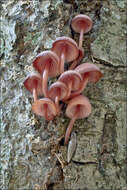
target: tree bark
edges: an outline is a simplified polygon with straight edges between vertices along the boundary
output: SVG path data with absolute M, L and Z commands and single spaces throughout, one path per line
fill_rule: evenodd
M 127 163 L 126 150 L 126 91 L 125 87 L 127 83 L 126 74 L 126 31 L 126 17 L 125 13 L 126 11 L 125 0 L 121 1 L 87 1 L 75 0 L 67 1 L 55 0 L 43 1 L 35 0 L 31 1 L 29 0 L 23 1 L 7 0 L 1 2 L 1 27 L 0 31 L 1 35 L 1 50 L 0 54 L 1 60 L 1 103 L 2 107 L 1 118 L 1 180 L 0 185 L 1 189 L 7 189 L 11 190 L 26 189 L 71 189 L 71 190 L 80 189 L 96 190 L 101 189 L 124 189 L 126 186 L 126 161 Z M 67 148 L 63 143 L 65 132 L 69 122 L 64 113 L 50 122 L 45 121 L 44 119 L 36 116 L 31 112 L 31 105 L 33 101 L 32 95 L 24 89 L 23 82 L 26 76 L 33 70 L 32 61 L 39 52 L 51 49 L 53 41 L 58 37 L 63 36 L 68 36 L 74 39 L 78 44 L 79 35 L 70 28 L 71 18 L 80 13 L 87 14 L 93 21 L 93 28 L 88 34 L 84 34 L 83 40 L 84 58 L 82 62 L 91 62 L 95 64 L 102 70 L 104 77 L 96 84 L 89 84 L 82 94 L 89 98 L 92 105 L 92 114 L 86 119 L 76 120 L 73 130 L 77 135 L 77 145 L 75 153 L 70 163 L 66 165 L 67 157 Z M 53 83 L 54 79 L 50 78 L 49 84 Z M 65 106 L 61 109 L 65 114 Z

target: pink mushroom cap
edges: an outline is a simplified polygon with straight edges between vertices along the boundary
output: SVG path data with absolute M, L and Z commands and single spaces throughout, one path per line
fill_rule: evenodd
M 82 76 L 83 78 L 87 75 L 88 76 L 88 80 L 91 82 L 97 82 L 103 75 L 100 70 L 95 64 L 89 63 L 84 63 L 80 65 L 75 68 L 75 71 L 79 72 Z
M 47 111 L 47 113 L 48 118 L 52 118 L 51 119 L 55 116 L 56 116 L 57 113 L 56 108 L 56 107 L 53 101 L 48 98 L 44 98 L 40 99 L 36 101 L 32 104 L 32 111 L 36 114 L 40 116 L 46 117 L 45 116 L 45 112 Z M 47 106 L 47 110 L 46 110 L 45 111 L 45 106 Z
M 77 119 L 79 119 L 83 118 L 88 117 L 91 112 L 91 105 L 88 98 L 82 95 L 78 95 L 80 96 L 77 96 L 70 100 L 67 107 L 66 111 L 66 115 L 70 118 L 72 119 L 76 113 L 77 116 Z
M 46 51 L 42 52 L 36 56 L 35 60 L 33 62 L 33 66 L 41 75 L 45 69 L 47 63 L 48 65 L 49 63 L 49 68 L 48 75 L 52 77 L 57 76 L 59 73 L 60 61 L 58 56 L 52 51 Z
M 82 78 L 82 77 L 78 72 L 73 70 L 68 70 L 70 71 L 64 71 L 66 72 L 62 73 L 58 80 L 64 83 L 66 84 L 64 85 L 68 86 L 69 83 L 72 82 L 72 90 L 75 91 L 79 89 L 81 84 Z
M 35 72 L 30 74 L 26 77 L 26 78 L 24 82 L 24 85 L 26 89 L 32 93 L 33 93 L 33 90 L 36 89 L 36 92 L 38 96 L 43 94 L 42 91 L 42 79 L 40 74 Z
M 52 51 L 54 51 L 60 58 L 61 56 L 61 54 L 64 48 L 65 48 L 65 62 L 70 62 L 74 60 L 78 57 L 79 53 L 79 50 L 76 42 L 72 39 L 68 37 L 64 37 L 64 36 L 62 37 L 58 37 L 54 42 L 52 47 Z
M 93 23 L 91 19 L 91 18 L 86 15 L 81 14 L 76 16 L 72 19 L 72 20 L 71 24 L 74 31 L 78 33 L 80 33 L 81 29 L 83 29 L 84 33 L 86 33 L 90 31 L 92 27 Z
M 54 83 L 50 86 L 48 93 L 48 94 L 51 99 L 55 100 L 56 96 L 60 97 L 59 98 L 59 100 L 61 100 L 65 98 L 67 96 L 68 90 L 67 86 L 63 83 L 59 81 L 58 81 Z

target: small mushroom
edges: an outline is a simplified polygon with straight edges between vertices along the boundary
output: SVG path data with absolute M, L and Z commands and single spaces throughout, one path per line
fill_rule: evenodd
M 91 105 L 87 97 L 83 96 L 84 95 L 80 95 L 76 97 L 73 98 L 73 100 L 72 98 L 68 104 L 66 111 L 66 115 L 70 118 L 71 118 L 71 120 L 66 131 L 65 138 L 65 144 L 68 144 L 69 139 L 73 126 L 74 123 L 76 119 L 78 119 L 88 117 L 91 112 Z
M 79 42 L 79 48 L 82 48 L 83 38 L 83 34 L 89 32 L 91 30 L 93 23 L 90 17 L 87 16 L 82 14 L 78 14 L 80 15 L 75 16 L 72 20 L 71 24 L 72 28 L 75 32 L 80 33 Z
M 43 92 L 45 97 L 48 97 L 48 91 L 47 86 L 48 80 L 48 76 L 53 77 L 58 75 L 59 74 L 59 70 L 60 64 L 59 58 L 54 52 L 50 51 L 45 51 L 37 55 L 34 61 L 33 62 L 33 66 L 41 75 L 42 73 L 42 86 Z
M 32 111 L 36 114 L 40 116 L 45 117 L 45 119 L 49 121 L 49 120 L 53 120 L 54 116 L 56 116 L 57 112 L 56 107 L 53 101 L 48 98 L 41 98 L 43 99 L 36 100 L 32 105 Z
M 95 64 L 89 63 L 84 63 L 75 68 L 75 72 L 76 71 L 80 73 L 83 79 L 82 84 L 80 88 L 77 92 L 72 93 L 70 97 L 72 98 L 73 97 L 79 94 L 83 91 L 86 86 L 88 82 L 92 82 L 94 83 L 98 81 L 103 75 L 100 70 Z
M 81 73 L 77 73 L 79 72 L 72 70 L 68 70 L 70 71 L 64 71 L 66 72 L 62 73 L 58 80 L 64 83 L 65 83 L 65 84 L 68 88 L 68 94 L 65 99 L 67 100 L 69 97 L 71 93 L 71 91 L 76 91 L 80 89 L 81 81 L 82 83 L 82 78 L 80 74 Z
M 57 109 L 57 115 L 61 114 L 60 113 L 59 100 L 63 100 L 67 95 L 68 94 L 68 90 L 67 86 L 63 83 L 59 81 L 58 81 L 54 83 L 50 86 L 48 93 L 49 97 L 50 98 L 54 100 L 55 100 L 55 104 Z
M 65 36 L 61 37 L 60 37 L 55 40 L 52 47 L 52 51 L 53 51 L 59 56 L 60 60 L 60 73 L 63 73 L 64 71 L 64 63 L 66 62 L 70 62 L 74 60 L 78 57 L 79 51 L 77 44 L 74 40 L 68 37 L 63 37 Z
M 38 100 L 37 99 L 37 96 L 44 94 L 42 92 L 42 79 L 40 74 L 38 73 L 31 73 L 31 74 L 27 76 L 24 82 L 24 84 L 25 88 L 33 94 L 34 101 Z

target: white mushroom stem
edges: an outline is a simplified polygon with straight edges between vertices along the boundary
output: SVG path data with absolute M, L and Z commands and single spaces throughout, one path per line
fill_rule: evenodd
M 83 81 L 82 80 L 81 87 L 80 86 L 79 90 L 75 91 L 76 92 L 71 93 L 70 98 L 72 98 L 80 94 L 85 88 L 89 80 L 87 76 Z
M 44 96 L 47 97 L 48 97 L 48 90 L 47 86 L 48 80 L 49 66 L 49 64 L 46 64 L 45 68 L 43 72 L 42 84 L 42 88 Z
M 82 48 L 83 38 L 84 30 L 82 28 L 80 32 L 79 43 L 79 48 Z
M 33 93 L 34 103 L 37 99 L 37 92 L 35 88 L 33 89 Z
M 78 106 L 76 110 L 76 111 L 73 117 L 70 122 L 66 131 L 65 138 L 65 144 L 69 144 L 68 143 L 70 136 L 71 133 L 73 128 L 74 122 L 76 121 L 78 113 L 77 114 L 78 110 Z
M 61 58 L 60 69 L 60 73 L 63 73 L 64 72 L 64 68 L 65 58 L 66 48 L 64 46 L 61 54 Z

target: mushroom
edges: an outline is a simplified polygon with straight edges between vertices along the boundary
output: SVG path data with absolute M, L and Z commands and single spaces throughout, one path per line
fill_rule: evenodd
M 79 53 L 79 50 L 76 42 L 72 39 L 68 37 L 63 37 L 65 36 L 61 37 L 60 37 L 55 40 L 52 46 L 52 51 L 53 51 L 59 56 L 60 60 L 60 73 L 63 73 L 64 71 L 64 63 L 66 62 L 70 62 L 74 60 L 78 57 Z
M 36 100 L 32 105 L 32 111 L 36 114 L 40 116 L 46 117 L 44 118 L 49 121 L 50 120 L 52 120 L 57 113 L 56 108 L 56 107 L 53 101 L 48 98 L 41 98 L 43 99 Z
M 65 83 L 65 84 L 68 88 L 68 93 L 65 99 L 66 100 L 68 99 L 71 93 L 71 91 L 76 91 L 80 89 L 81 81 L 82 83 L 82 78 L 80 74 L 81 73 L 77 73 L 79 72 L 72 70 L 68 70 L 70 71 L 64 71 L 66 72 L 62 73 L 58 80 L 64 83 Z
M 75 16 L 72 20 L 71 24 L 72 28 L 75 32 L 80 33 L 79 42 L 79 48 L 82 48 L 83 36 L 83 34 L 89 32 L 91 30 L 93 23 L 90 17 L 87 16 L 82 14 L 78 14 L 80 15 Z
M 100 70 L 95 64 L 89 63 L 84 63 L 75 68 L 75 71 L 79 72 L 81 75 L 83 79 L 81 86 L 79 90 L 71 94 L 70 98 L 71 98 L 79 94 L 83 91 L 86 86 L 88 82 L 92 82 L 94 83 L 98 81 L 103 75 Z
M 41 75 L 42 73 L 42 89 L 45 97 L 48 97 L 48 91 L 47 86 L 48 80 L 48 76 L 53 77 L 58 75 L 59 73 L 59 69 L 60 63 L 59 58 L 54 52 L 50 51 L 45 51 L 37 55 L 34 61 L 33 62 L 33 66 Z
M 42 79 L 40 74 L 38 73 L 31 73 L 31 74 L 27 76 L 24 82 L 24 84 L 25 88 L 33 94 L 34 101 L 38 100 L 37 99 L 37 96 L 44 94 L 42 92 Z
M 66 115 L 70 118 L 71 118 L 71 120 L 66 131 L 65 138 L 65 144 L 68 144 L 69 139 L 74 123 L 76 119 L 78 119 L 88 117 L 91 112 L 91 105 L 87 97 L 83 96 L 84 95 L 80 95 L 76 97 L 75 97 L 69 101 L 66 111 Z
M 63 100 L 67 95 L 68 94 L 68 90 L 67 86 L 63 83 L 59 81 L 58 81 L 54 83 L 50 86 L 48 93 L 49 97 L 50 98 L 56 101 L 55 102 L 55 103 L 57 111 L 57 115 L 61 114 L 60 113 L 59 100 Z

